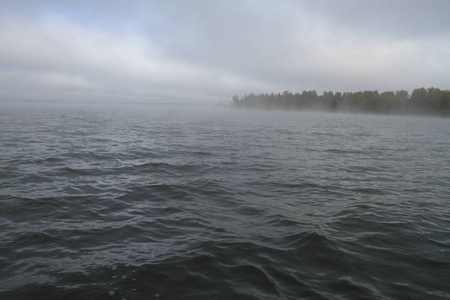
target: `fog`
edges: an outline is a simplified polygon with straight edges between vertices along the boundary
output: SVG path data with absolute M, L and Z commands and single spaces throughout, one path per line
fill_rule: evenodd
M 450 3 L 444 0 L 421 1 L 235 1 L 228 3 L 221 1 L 115 1 L 59 1 L 39 0 L 31 2 L 5 0 L 0 5 L 0 98 L 16 100 L 97 101 L 136 103 L 141 102 L 212 103 L 229 102 L 232 95 L 311 90 L 322 91 L 397 90 L 412 90 L 423 86 L 448 89 L 450 81 L 448 74 L 450 67 L 450 21 L 446 13 L 450 10 Z

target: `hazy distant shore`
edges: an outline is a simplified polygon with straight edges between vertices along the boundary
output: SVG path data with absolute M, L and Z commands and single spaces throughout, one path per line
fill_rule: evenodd
M 387 91 L 379 93 L 378 91 L 340 92 L 325 92 L 319 96 L 315 90 L 299 92 L 294 93 L 287 91 L 281 93 L 262 94 L 256 95 L 252 93 L 241 98 L 236 95 L 232 97 L 232 106 L 239 108 L 250 108 L 284 110 L 311 110 L 316 111 L 339 112 L 380 114 L 406 114 L 423 115 L 450 116 L 450 90 L 441 90 L 437 88 L 420 88 L 414 90 L 410 95 L 408 91 L 400 90 L 395 92 L 391 91 Z

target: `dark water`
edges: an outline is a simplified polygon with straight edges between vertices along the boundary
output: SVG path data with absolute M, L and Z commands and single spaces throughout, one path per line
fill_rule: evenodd
M 186 106 L 57 104 L 53 103 L 2 103 L 0 109 L 0 242 L 0 299 L 450 299 L 450 119 L 441 119 L 229 110 Z

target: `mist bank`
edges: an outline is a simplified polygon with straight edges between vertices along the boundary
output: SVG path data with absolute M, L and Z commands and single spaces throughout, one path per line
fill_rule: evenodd
M 305 110 L 335 112 L 365 113 L 374 114 L 406 114 L 450 116 L 450 90 L 441 90 L 437 88 L 419 88 L 414 90 L 410 95 L 406 90 L 378 92 L 379 91 L 338 92 L 327 91 L 320 95 L 314 90 L 293 93 L 289 91 L 285 91 L 281 93 L 262 94 L 256 95 L 252 93 L 240 98 L 235 95 L 232 98 L 232 106 L 239 108 L 272 109 L 277 110 Z

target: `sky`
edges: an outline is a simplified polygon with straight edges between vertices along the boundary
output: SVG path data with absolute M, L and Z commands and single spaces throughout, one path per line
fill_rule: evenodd
M 229 0 L 169 0 L 165 1 L 95 0 L 0 0 L 0 99 L 26 100 L 145 102 L 182 102 L 197 101 L 214 103 L 230 101 L 233 95 L 309 90 L 338 92 L 367 90 L 394 91 L 404 89 L 410 91 L 422 87 L 450 88 L 450 0 L 304 0 Z

